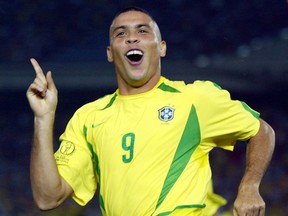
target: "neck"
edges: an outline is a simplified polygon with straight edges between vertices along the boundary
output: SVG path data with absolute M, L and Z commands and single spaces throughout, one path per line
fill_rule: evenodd
M 160 79 L 160 74 L 155 74 L 154 76 L 149 79 L 149 80 L 138 85 L 132 85 L 124 81 L 121 77 L 117 77 L 119 92 L 120 95 L 131 95 L 143 93 L 147 92 L 154 88 L 159 81 Z

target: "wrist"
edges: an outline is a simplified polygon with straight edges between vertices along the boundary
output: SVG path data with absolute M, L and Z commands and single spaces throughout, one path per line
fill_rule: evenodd
M 34 119 L 34 125 L 37 126 L 44 126 L 49 127 L 54 124 L 55 114 L 56 113 L 48 113 L 40 116 L 36 116 L 35 114 Z
M 243 178 L 238 188 L 239 193 L 240 192 L 255 191 L 259 191 L 260 182 L 249 178 L 248 179 Z

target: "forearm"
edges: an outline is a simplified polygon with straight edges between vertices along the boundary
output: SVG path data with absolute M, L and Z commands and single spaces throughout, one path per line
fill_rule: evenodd
M 267 123 L 261 120 L 260 128 L 258 133 L 255 137 L 251 138 L 247 146 L 247 159 L 245 172 L 239 188 L 241 190 L 248 186 L 254 186 L 258 188 L 262 179 L 271 160 L 274 149 L 275 141 L 275 135 L 273 130 Z
M 55 207 L 59 205 L 66 197 L 65 188 L 63 184 L 63 180 L 59 174 L 54 157 L 53 140 L 53 135 L 54 115 L 49 116 L 41 117 L 35 117 L 34 124 L 34 135 L 31 156 L 30 172 L 32 188 L 33 194 L 35 201 L 39 208 L 44 209 L 50 209 Z
M 243 177 L 239 186 L 238 193 L 237 197 L 234 203 L 233 215 L 237 216 L 248 215 L 265 216 L 265 203 L 261 196 L 259 192 L 259 187 L 262 179 L 271 160 L 274 149 L 275 141 L 275 135 L 273 130 L 267 123 L 260 119 L 260 128 L 257 134 L 252 138 L 250 140 L 247 147 L 247 159 L 245 172 Z

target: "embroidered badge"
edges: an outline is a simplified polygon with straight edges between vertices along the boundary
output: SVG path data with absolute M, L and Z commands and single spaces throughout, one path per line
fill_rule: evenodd
M 164 106 L 164 107 L 158 110 L 158 117 L 161 121 L 166 122 L 171 121 L 174 117 L 174 113 L 175 109 L 169 106 Z
M 74 152 L 75 148 L 75 146 L 72 142 L 68 142 L 63 144 L 62 145 L 60 149 L 60 152 L 64 155 L 69 155 Z

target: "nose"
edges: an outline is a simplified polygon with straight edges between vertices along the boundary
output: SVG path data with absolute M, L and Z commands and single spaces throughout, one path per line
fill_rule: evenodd
M 139 38 L 134 34 L 129 34 L 129 36 L 127 38 L 126 43 L 131 44 L 138 43 L 139 42 Z
M 138 39 L 128 39 L 127 42 L 129 44 L 131 44 L 138 43 Z

